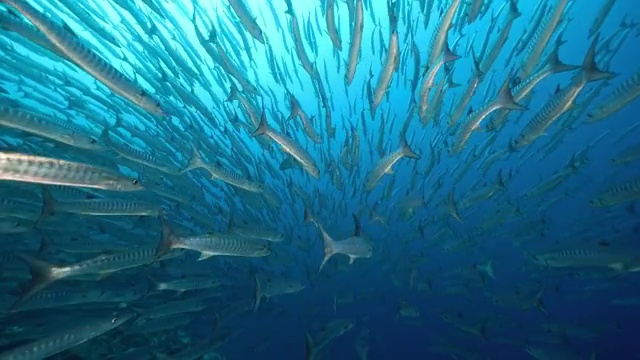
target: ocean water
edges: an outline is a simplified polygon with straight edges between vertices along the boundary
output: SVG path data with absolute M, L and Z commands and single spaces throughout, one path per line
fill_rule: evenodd
M 639 312 L 640 228 L 639 58 L 640 15 L 633 0 L 562 1 L 444 0 L 251 1 L 158 0 L 0 0 L 0 359 L 53 357 L 59 359 L 390 359 L 640 359 L 637 329 Z M 548 73 L 555 50 L 566 71 Z M 438 39 L 457 56 L 443 63 Z M 19 172 L 7 161 L 9 154 L 22 154 Z M 304 114 L 291 119 L 293 95 Z M 520 91 L 531 80 L 538 81 L 528 95 Z M 421 98 L 423 83 L 433 73 L 433 81 Z M 330 39 L 334 23 L 341 49 Z M 388 62 L 390 84 L 382 82 Z M 587 57 L 592 46 L 596 69 Z M 101 168 L 96 178 L 82 175 Z M 389 45 L 397 35 L 397 54 Z M 160 104 L 140 106 L 149 98 Z M 44 158 L 74 162 L 54 164 Z

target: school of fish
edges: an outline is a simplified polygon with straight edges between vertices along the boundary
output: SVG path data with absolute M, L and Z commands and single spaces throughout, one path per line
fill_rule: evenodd
M 596 340 L 635 330 L 611 314 L 610 322 L 566 320 L 563 306 L 598 295 L 607 300 L 597 311 L 640 305 L 636 282 L 640 267 L 640 119 L 630 109 L 640 106 L 640 68 L 628 68 L 640 39 L 640 18 L 633 18 L 631 0 L 321 0 L 315 1 L 169 0 L 0 0 L 0 360 L 57 358 L 108 359 L 225 359 L 273 356 L 279 351 L 294 359 L 387 358 L 393 353 L 408 358 L 494 359 L 498 358 L 569 359 L 624 358 L 620 353 L 603 351 Z M 393 327 L 421 334 L 418 351 L 385 342 Z M 497 346 L 514 355 L 492 353 Z M 640 347 L 626 344 L 640 357 Z

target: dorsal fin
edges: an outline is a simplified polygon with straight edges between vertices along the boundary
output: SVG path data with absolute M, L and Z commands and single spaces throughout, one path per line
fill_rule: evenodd
M 361 233 L 361 228 L 359 220 L 355 214 L 352 214 L 352 215 L 354 222 L 354 235 L 355 237 L 359 237 Z

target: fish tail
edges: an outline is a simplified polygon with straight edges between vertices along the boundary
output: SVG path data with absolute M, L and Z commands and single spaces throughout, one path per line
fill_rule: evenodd
M 450 46 L 448 40 L 448 35 L 446 35 L 445 38 L 445 42 L 443 50 L 443 60 L 445 63 L 457 60 L 461 57 L 459 55 L 454 53 L 450 48 Z
M 108 127 L 104 127 L 102 131 L 101 132 L 100 139 L 106 143 L 108 143 L 110 135 L 110 133 Z
M 208 41 L 213 43 L 216 44 L 218 43 L 217 32 L 213 26 L 211 30 L 211 32 L 210 30 Z
M 54 215 L 55 213 L 55 204 L 56 204 L 55 200 L 52 196 L 48 189 L 42 186 L 42 204 L 40 216 L 36 222 L 36 226 L 38 226 L 46 219 Z
M 598 69 L 595 59 L 597 43 L 599 38 L 599 34 L 600 33 L 596 34 L 588 51 L 584 59 L 582 66 L 582 75 L 585 81 L 589 82 L 594 81 L 605 79 L 611 79 L 616 76 L 616 74 Z
M 548 315 L 548 311 L 547 313 L 543 300 L 542 302 L 542 297 L 544 289 L 541 289 L 538 293 L 535 298 L 535 307 L 542 312 L 547 315 Z
M 559 57 L 559 42 L 556 42 L 556 46 L 549 55 L 546 62 L 550 72 L 553 73 L 559 73 L 574 70 L 580 67 L 573 65 L 569 65 L 562 62 Z
M 254 275 L 255 283 L 255 295 L 254 312 L 256 312 L 260 304 L 260 303 L 262 296 L 261 287 L 260 282 L 257 276 L 258 275 Z
M 513 20 L 518 18 L 523 15 L 522 14 L 518 9 L 516 1 L 512 0 L 510 0 L 509 3 L 509 18 Z
M 227 232 L 231 232 L 231 231 L 234 226 L 235 222 L 234 223 L 233 213 L 233 209 L 234 208 L 230 209 L 229 216 L 227 223 Z
M 231 82 L 229 94 L 225 102 L 231 102 L 237 100 L 239 100 L 239 91 L 235 84 L 232 82 Z
M 297 117 L 298 115 L 298 110 L 294 108 L 292 108 L 290 113 L 288 117 L 287 116 L 287 120 L 291 120 Z
M 51 242 L 49 237 L 46 233 L 42 232 L 41 235 L 41 242 L 38 251 L 39 256 L 48 252 L 51 246 Z
M 515 102 L 512 92 L 509 86 L 510 81 L 509 80 L 504 83 L 501 89 L 496 100 L 501 108 L 515 110 L 527 110 L 527 107 Z
M 398 18 L 394 6 L 395 8 L 395 2 L 388 1 L 387 4 L 387 10 L 389 18 L 389 23 L 390 29 L 395 30 L 393 31 L 397 30 Z
M 324 247 L 324 256 L 320 266 L 318 272 L 320 272 L 329 259 L 336 253 L 334 240 L 330 237 L 330 235 L 326 233 L 322 226 L 317 226 L 319 227 L 322 234 Z
M 352 212 L 352 216 L 354 223 L 354 236 L 359 237 L 361 236 L 361 225 L 359 219 L 354 212 L 353 214 Z
M 315 218 L 307 208 L 305 206 L 304 210 L 303 219 L 304 217 L 303 223 L 314 223 L 316 222 Z
M 474 331 L 477 335 L 481 337 L 484 342 L 486 342 L 487 341 L 486 326 L 487 325 L 485 321 L 482 321 L 474 327 Z
M 503 169 L 499 169 L 501 170 L 498 173 L 498 185 L 499 189 L 504 190 L 502 191 L 506 190 L 506 185 Z
M 448 206 L 450 215 L 460 222 L 463 222 L 456 205 L 453 191 L 452 190 L 449 194 L 448 201 Z
M 162 233 L 160 241 L 157 246 L 156 251 L 156 260 L 159 259 L 168 253 L 174 246 L 176 242 L 169 224 L 164 218 L 161 218 L 162 226 Z
M 295 17 L 295 12 L 294 14 L 293 7 L 291 1 L 292 0 L 285 0 L 285 1 L 287 8 L 285 11 L 285 14 L 287 14 L 293 17 Z
M 484 269 L 488 276 L 492 278 L 493 279 L 495 279 L 495 276 L 492 261 L 489 261 L 484 267 Z
M 401 151 L 403 156 L 415 159 L 420 159 L 421 155 L 418 154 L 411 149 L 407 141 L 405 136 L 404 135 L 401 139 Z
M 290 94 L 290 107 L 291 109 L 290 114 L 287 118 L 287 120 L 289 120 L 293 119 L 299 115 L 300 109 L 299 104 L 297 100 L 293 95 L 294 94 Z
M 480 78 L 480 79 L 484 77 L 485 73 L 482 70 L 480 65 L 482 61 L 478 58 L 476 54 L 473 46 L 471 46 L 472 60 L 476 77 Z
M 12 311 L 25 303 L 37 293 L 58 279 L 53 274 L 55 266 L 41 260 L 23 254 L 18 256 L 28 265 L 31 275 L 31 279 L 27 287 L 16 301 L 10 306 L 9 311 Z
M 257 129 L 251 134 L 251 137 L 256 137 L 258 136 L 267 134 L 269 130 L 269 128 L 266 121 L 266 117 L 264 113 L 264 108 L 263 110 L 263 114 L 262 114 L 260 122 Z
M 308 332 L 305 332 L 305 359 L 307 360 L 311 360 L 315 359 L 316 349 L 315 350 L 315 345 L 311 336 Z
M 182 174 L 194 169 L 204 167 L 205 165 L 200 153 L 197 147 L 192 143 L 191 146 L 192 152 L 191 157 L 187 165 L 184 169 L 179 172 L 179 174 Z

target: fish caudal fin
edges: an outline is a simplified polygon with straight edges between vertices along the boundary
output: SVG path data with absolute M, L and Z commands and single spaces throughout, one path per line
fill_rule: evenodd
M 170 226 L 167 220 L 161 217 L 162 227 L 162 233 L 160 241 L 157 246 L 156 251 L 156 260 L 160 259 L 170 251 L 174 247 L 175 243 L 175 238 L 173 234 Z
M 303 223 L 313 223 L 317 225 L 316 219 L 315 218 L 311 212 L 312 211 L 308 210 L 305 206 L 304 210 L 303 219 Z
M 486 275 L 495 280 L 495 276 L 493 266 L 492 261 L 489 261 L 488 263 L 479 266 L 480 270 L 486 274 Z
M 267 124 L 265 111 L 264 106 L 264 102 L 263 100 L 260 122 L 257 129 L 251 134 L 251 137 L 256 137 L 258 136 L 267 134 L 269 132 L 269 128 Z
M 513 95 L 509 86 L 510 80 L 507 80 L 503 85 L 496 99 L 497 103 L 499 104 L 500 108 L 514 110 L 525 110 L 528 108 L 525 106 L 515 102 Z
M 596 81 L 604 79 L 612 79 L 616 74 L 598 69 L 595 59 L 596 53 L 596 49 L 599 37 L 599 34 L 596 34 L 588 51 L 585 57 L 582 65 L 581 74 L 586 82 Z
M 261 298 L 262 298 L 261 287 L 260 282 L 257 276 L 258 275 L 254 275 L 255 283 L 255 295 L 254 312 L 256 312 L 260 304 Z
M 198 168 L 202 168 L 206 166 L 197 147 L 192 143 L 191 146 L 192 152 L 191 157 L 186 167 L 179 172 L 179 174 L 182 174 L 194 169 Z
M 23 260 L 29 267 L 31 275 L 31 280 L 27 287 L 16 301 L 11 306 L 8 310 L 13 310 L 25 303 L 38 292 L 45 288 L 58 279 L 53 272 L 55 266 L 27 255 L 19 255 L 19 258 Z
M 231 84 L 229 94 L 226 100 L 224 101 L 229 102 L 231 102 L 237 100 L 239 100 L 239 91 L 235 84 L 232 81 Z
M 457 220 L 462 223 L 463 221 L 459 213 L 457 206 L 455 202 L 454 192 L 452 190 L 449 194 L 448 199 L 448 211 L 451 216 Z
M 485 343 L 488 339 L 487 340 L 486 327 L 486 322 L 484 321 L 477 324 L 473 327 L 473 332 L 482 338 L 482 339 Z
M 548 315 L 548 313 L 546 309 L 543 301 L 542 298 L 544 291 L 544 289 L 542 289 L 536 294 L 535 301 L 535 306 L 538 310 L 547 315 Z
M 359 220 L 355 213 L 352 213 L 352 217 L 354 222 L 354 236 L 356 237 L 360 237 L 361 235 L 361 225 Z
M 450 48 L 448 41 L 448 36 L 447 34 L 443 50 L 443 55 L 442 53 L 443 61 L 445 63 L 453 61 L 460 59 L 459 55 L 454 53 Z
M 401 140 L 401 151 L 403 156 L 415 159 L 420 159 L 421 155 L 418 154 L 411 149 L 405 137 L 403 136 L 402 135 L 400 142 Z
M 305 332 L 305 359 L 307 360 L 311 360 L 315 359 L 316 349 L 315 350 L 315 345 L 311 336 L 308 332 Z
M 549 71 L 553 73 L 559 73 L 574 70 L 580 67 L 579 66 L 569 65 L 562 62 L 559 57 L 559 44 L 557 43 L 555 47 L 549 55 L 546 61 Z
M 55 206 L 56 202 L 49 191 L 46 187 L 42 187 L 42 203 L 41 212 L 39 217 L 35 225 L 38 226 L 45 220 L 55 214 Z
M 335 248 L 335 241 L 331 238 L 329 234 L 328 235 L 322 226 L 318 225 L 322 234 L 323 240 L 324 256 L 320 266 L 318 272 L 320 272 L 328 260 L 336 253 Z

